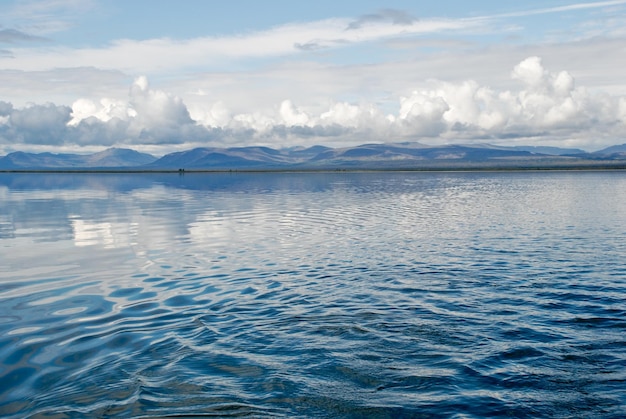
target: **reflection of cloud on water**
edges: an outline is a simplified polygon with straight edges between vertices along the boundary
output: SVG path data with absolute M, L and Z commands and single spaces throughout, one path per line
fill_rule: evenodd
M 0 214 L 0 239 L 6 238 L 10 238 L 14 237 L 14 232 L 12 218 L 8 215 Z
M 138 223 L 134 222 L 128 223 L 92 222 L 83 220 L 74 216 L 70 216 L 71 220 L 75 245 L 79 247 L 95 245 L 100 245 L 106 248 L 115 248 L 132 246 L 136 244 L 138 228 Z
M 241 227 L 237 221 L 230 217 L 226 217 L 222 214 L 216 211 L 208 211 L 199 215 L 195 222 L 190 223 L 188 227 L 190 240 L 194 243 L 200 245 L 216 246 L 229 241 L 238 234 L 237 232 Z
M 74 190 L 62 190 L 58 189 L 50 190 L 44 190 L 40 189 L 36 190 L 21 190 L 17 191 L 13 190 L 7 190 L 6 196 L 3 196 L 2 188 L 0 188 L 0 198 L 16 202 L 22 202 L 30 200 L 45 201 L 54 201 L 75 202 L 87 200 L 103 200 L 110 199 L 111 195 L 107 190 L 90 190 L 86 189 Z
M 326 229 L 326 221 L 314 211 L 298 208 L 299 202 L 282 199 L 278 200 L 266 194 L 263 200 L 240 199 L 228 200 L 212 203 L 222 209 L 207 210 L 199 214 L 194 221 L 188 223 L 188 237 L 190 242 L 201 247 L 224 248 L 241 250 L 253 246 L 255 252 L 277 252 L 288 251 L 295 246 L 300 246 L 300 240 L 305 239 L 309 241 L 322 241 L 328 238 L 326 233 L 334 233 Z
M 105 199 L 91 199 L 72 206 L 73 212 L 66 216 L 71 225 L 73 242 L 75 246 L 81 247 L 98 245 L 106 249 L 132 247 L 135 254 L 141 254 L 161 243 L 169 242 L 173 238 L 187 233 L 185 219 L 181 212 L 188 198 L 187 194 L 179 193 L 176 199 L 172 199 L 172 192 L 165 188 L 158 185 L 149 190 L 139 190 L 127 194 L 109 193 Z
M 148 249 L 172 239 L 176 234 L 176 228 L 163 222 L 155 217 L 134 216 L 127 222 L 99 221 L 92 221 L 83 219 L 78 216 L 69 216 L 72 227 L 74 245 L 80 247 L 97 245 L 107 249 L 130 247 L 141 253 L 142 249 Z

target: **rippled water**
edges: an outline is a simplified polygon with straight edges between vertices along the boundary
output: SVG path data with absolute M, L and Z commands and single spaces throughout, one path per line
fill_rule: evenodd
M 624 417 L 626 408 L 626 173 L 590 172 L 521 173 L 394 173 L 86 175 L 0 175 L 0 416 L 14 418 L 247 416 L 260 417 Z

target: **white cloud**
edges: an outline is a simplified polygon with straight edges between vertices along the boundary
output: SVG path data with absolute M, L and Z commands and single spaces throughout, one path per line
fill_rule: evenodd
M 516 65 L 511 74 L 513 79 L 518 79 L 528 86 L 535 90 L 540 90 L 546 87 L 546 76 L 547 74 L 542 65 L 540 57 L 531 57 L 526 59 L 517 65 Z
M 592 92 L 603 90 L 615 95 L 626 93 L 622 70 L 626 64 L 625 39 L 595 39 L 575 42 L 490 45 L 481 47 L 472 34 L 488 34 L 516 22 L 517 18 L 535 14 L 568 13 L 577 8 L 598 9 L 594 18 L 606 22 L 606 15 L 601 8 L 626 2 L 598 2 L 462 19 L 416 19 L 405 12 L 382 10 L 358 18 L 330 19 L 277 26 L 264 30 L 231 36 L 213 36 L 184 39 L 115 40 L 101 48 L 68 48 L 54 44 L 41 48 L 11 48 L 0 62 L 0 97 L 22 107 L 29 102 L 42 103 L 73 104 L 78 96 L 93 103 L 101 112 L 85 111 L 105 123 L 110 117 L 127 118 L 108 109 L 102 98 L 108 98 L 122 115 L 126 109 L 117 102 L 128 102 L 128 84 L 138 74 L 145 74 L 163 90 L 184 101 L 191 119 L 204 126 L 226 128 L 261 127 L 281 123 L 287 126 L 315 126 L 334 103 L 342 103 L 356 107 L 372 106 L 385 116 L 398 113 L 398 97 L 409 97 L 412 91 L 434 88 L 423 81 L 435 77 L 451 84 L 451 90 L 471 79 L 479 88 L 473 98 L 465 94 L 466 106 L 459 103 L 445 114 L 445 122 L 473 123 L 489 130 L 507 125 L 513 107 L 522 105 L 499 100 L 500 95 L 510 91 L 516 98 L 521 80 L 508 77 L 512 64 L 527 56 L 543 56 L 547 67 L 568 69 L 570 75 Z M 276 114 L 284 100 L 289 100 L 301 114 Z M 80 104 L 72 105 L 75 119 L 81 119 Z M 60 2 L 70 10 L 77 2 Z M 478 113 L 473 104 L 477 99 L 483 109 Z M 567 82 L 560 88 L 567 94 Z M 475 123 L 471 111 L 481 120 Z M 362 62 L 351 61 L 357 54 Z M 390 43 L 405 46 L 389 48 Z M 356 28 L 346 30 L 355 21 Z
M 335 124 L 354 128 L 358 128 L 362 118 L 362 109 L 358 106 L 343 102 L 339 102 L 332 105 L 330 109 L 320 115 L 319 120 L 322 125 L 331 125 Z
M 520 135 L 529 137 L 538 132 L 547 132 L 544 136 L 552 140 L 583 136 L 600 131 L 618 138 L 626 132 L 626 127 L 616 123 L 623 98 L 613 97 L 606 94 L 591 94 L 586 88 L 576 88 L 573 76 L 565 71 L 553 73 L 545 69 L 539 57 L 529 57 L 514 67 L 511 77 L 521 83 L 521 89 L 497 91 L 480 85 L 472 80 L 459 83 L 451 83 L 440 81 L 430 81 L 430 87 L 413 91 L 411 95 L 400 99 L 400 108 L 398 116 L 404 135 L 425 136 L 440 136 L 447 139 L 458 140 L 477 138 L 497 139 Z
M 175 127 L 192 123 L 187 109 L 183 102 L 179 97 L 173 96 L 163 91 L 150 89 L 147 78 L 144 75 L 135 80 L 130 90 L 130 105 L 134 111 L 133 120 L 137 122 L 140 129 L 149 128 L 156 128 Z
M 471 80 L 455 82 L 432 79 L 396 98 L 396 107 L 390 112 L 371 102 L 330 101 L 325 108 L 317 104 L 296 105 L 290 97 L 262 110 L 235 112 L 209 94 L 194 104 L 191 112 L 180 97 L 152 87 L 145 76 L 137 77 L 128 91 L 127 98 L 77 99 L 71 108 L 49 104 L 14 108 L 10 103 L 0 102 L 0 143 L 5 146 L 54 144 L 68 146 L 119 145 L 140 148 L 150 145 L 160 147 L 163 154 L 175 148 L 196 146 L 263 145 L 278 147 L 300 144 L 311 145 L 319 143 L 333 146 L 399 140 L 465 142 L 479 139 L 502 143 L 511 138 L 523 138 L 527 141 L 582 143 L 591 135 L 598 142 L 620 141 L 626 134 L 626 97 L 599 92 L 593 93 L 586 88 L 577 86 L 573 76 L 567 71 L 551 72 L 537 56 L 530 56 L 513 67 L 509 77 L 517 83 L 517 89 L 495 89 Z
M 232 113 L 223 102 L 218 101 L 209 106 L 204 103 L 195 104 L 189 108 L 189 112 L 192 119 L 205 126 L 214 127 L 226 127 L 232 119 Z
M 294 126 L 299 125 L 303 126 L 307 125 L 310 119 L 308 115 L 298 108 L 289 100 L 285 100 L 281 103 L 279 113 L 283 121 L 286 126 Z
M 76 126 L 83 120 L 90 117 L 93 117 L 103 122 L 107 122 L 113 118 L 117 118 L 123 120 L 127 120 L 128 118 L 136 115 L 136 111 L 129 107 L 127 103 L 123 101 L 107 98 L 103 98 L 97 103 L 90 100 L 82 98 L 75 101 L 72 105 L 72 120 L 67 124 L 71 126 Z
M 130 87 L 128 102 L 109 98 L 104 98 L 97 102 L 86 99 L 80 99 L 75 101 L 72 106 L 71 120 L 67 123 L 68 127 L 76 127 L 78 131 L 93 130 L 97 127 L 99 135 L 103 135 L 111 141 L 136 143 L 140 140 L 146 143 L 155 143 L 168 142 L 179 143 L 184 140 L 182 136 L 189 133 L 196 125 L 182 100 L 161 90 L 150 89 L 148 79 L 144 76 L 139 76 Z M 115 133 L 116 139 L 111 137 L 110 133 Z
M 619 100 L 618 107 L 618 117 L 620 121 L 624 124 L 626 124 L 626 98 L 622 96 Z
M 535 9 L 524 11 L 495 15 L 492 17 L 524 17 L 536 15 L 550 14 L 580 10 L 584 10 L 602 8 L 626 4 L 626 0 L 612 0 L 608 1 L 599 1 L 573 4 L 561 6 Z
M 411 95 L 400 99 L 399 123 L 401 124 L 402 130 L 406 136 L 421 136 L 434 137 L 443 132 L 446 128 L 444 118 L 444 114 L 452 109 L 444 97 L 443 92 L 434 90 L 420 90 L 418 91 L 413 91 Z
M 188 39 L 167 38 L 110 40 L 105 46 L 72 48 L 53 42 L 43 45 L 24 41 L 39 36 L 47 36 L 77 23 L 80 15 L 99 6 L 95 3 L 76 0 L 17 1 L 0 15 L 0 41 L 6 40 L 0 51 L 0 97 L 10 105 L 9 111 L 0 106 L 0 151 L 29 145 L 54 151 L 54 147 L 138 146 L 166 151 L 189 146 L 262 144 L 272 146 L 321 143 L 332 145 L 397 140 L 459 141 L 501 141 L 521 137 L 520 141 L 571 142 L 590 148 L 625 141 L 626 87 L 622 76 L 626 64 L 623 11 L 626 0 L 590 2 L 462 18 L 428 18 L 393 9 L 380 10 L 360 16 L 284 24 L 234 35 L 201 36 Z M 531 30 L 534 16 L 555 17 L 568 16 L 550 29 Z M 514 38 L 505 38 L 508 27 L 517 27 Z M 145 73 L 157 88 L 151 87 L 147 77 L 137 77 Z

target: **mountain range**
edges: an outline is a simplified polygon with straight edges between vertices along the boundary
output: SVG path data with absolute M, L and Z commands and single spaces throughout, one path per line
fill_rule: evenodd
M 277 149 L 259 146 L 222 148 L 206 147 L 171 153 L 160 158 L 130 149 L 112 148 L 93 154 L 66 154 L 14 152 L 0 158 L 0 170 L 6 171 L 23 170 L 122 170 L 135 171 L 182 170 L 305 170 L 410 169 L 517 168 L 527 168 L 621 166 L 626 165 L 626 144 L 614 146 L 591 153 L 578 149 L 523 146 L 507 147 L 485 144 L 433 146 L 415 142 L 367 144 L 352 147 L 334 148 L 320 146 Z

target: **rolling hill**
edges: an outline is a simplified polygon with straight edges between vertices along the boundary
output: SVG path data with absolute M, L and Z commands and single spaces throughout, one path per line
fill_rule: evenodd
M 580 150 L 551 147 L 507 147 L 484 144 L 431 146 L 416 142 L 367 144 L 352 147 L 334 148 L 320 146 L 279 149 L 258 146 L 225 148 L 205 147 L 167 154 L 159 158 L 129 149 L 111 148 L 91 155 L 14 152 L 0 158 L 0 170 L 119 170 L 140 171 L 173 170 L 334 170 L 340 169 L 353 170 L 398 170 L 488 168 L 565 168 L 577 166 L 587 167 L 602 165 L 613 166 L 626 164 L 626 145 L 614 146 L 591 153 Z

